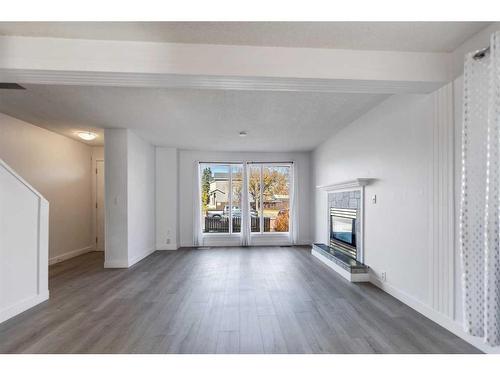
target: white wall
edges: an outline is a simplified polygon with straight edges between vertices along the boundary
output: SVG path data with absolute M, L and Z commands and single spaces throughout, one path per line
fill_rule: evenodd
M 91 147 L 79 142 L 0 113 L 0 157 L 15 170 L 47 199 L 50 203 L 50 235 L 49 256 L 52 262 L 92 250 L 95 245 L 92 223 L 91 172 Z
M 298 244 L 311 244 L 311 239 L 310 230 L 311 206 L 310 153 L 303 152 L 287 153 L 259 153 L 237 152 L 219 152 L 201 151 L 179 150 L 179 216 L 180 238 L 180 246 L 185 247 L 193 246 L 193 240 L 194 188 L 197 184 L 194 180 L 194 169 L 198 161 L 214 162 L 243 161 L 263 161 L 276 162 L 293 161 L 295 166 L 296 176 L 298 179 L 297 211 L 299 219 L 298 226 Z
M 48 237 L 49 205 L 45 198 L 23 179 L 10 167 L 0 159 L 0 301 L 0 323 L 47 299 L 49 295 L 48 286 Z
M 422 301 L 427 301 L 429 272 L 427 268 L 428 226 L 430 192 L 429 187 L 429 172 L 432 150 L 432 134 L 433 98 L 429 95 L 401 95 L 390 98 L 354 122 L 324 143 L 313 152 L 313 180 L 315 185 L 325 185 L 360 178 L 372 178 L 377 180 L 366 188 L 365 225 L 365 263 L 369 265 L 376 276 L 386 271 L 388 283 Z M 325 192 L 315 191 L 315 241 L 327 243 L 327 209 Z M 371 196 L 377 194 L 377 204 L 371 204 Z
M 127 167 L 128 160 L 127 153 L 127 129 L 105 129 L 105 195 L 106 199 L 105 203 L 106 207 L 105 214 L 105 267 L 128 267 L 128 191 L 127 176 L 128 172 Z
M 151 253 L 155 250 L 155 148 L 149 143 L 136 135 L 132 132 L 128 130 L 127 144 L 128 150 L 127 154 L 128 164 L 128 256 L 129 266 L 135 263 Z
M 156 147 L 156 250 L 174 250 L 178 248 L 179 229 L 178 222 L 179 218 L 178 209 L 178 150 L 174 148 Z
M 129 267 L 154 251 L 155 247 L 155 151 L 153 146 L 127 129 L 105 129 L 105 164 L 106 216 L 105 267 Z

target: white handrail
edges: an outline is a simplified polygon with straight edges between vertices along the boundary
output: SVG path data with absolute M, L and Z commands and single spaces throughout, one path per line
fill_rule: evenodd
M 42 199 L 42 200 L 47 201 L 47 199 L 31 185 L 23 178 L 13 169 L 4 161 L 0 158 L 0 166 L 4 167 L 5 169 L 17 179 L 21 182 L 30 190 L 36 195 Z

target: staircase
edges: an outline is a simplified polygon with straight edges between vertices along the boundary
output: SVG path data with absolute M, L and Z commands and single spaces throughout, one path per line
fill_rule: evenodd
M 48 286 L 48 240 L 49 218 L 49 204 L 47 200 L 21 177 L 0 158 L 0 323 L 48 299 L 49 295 Z

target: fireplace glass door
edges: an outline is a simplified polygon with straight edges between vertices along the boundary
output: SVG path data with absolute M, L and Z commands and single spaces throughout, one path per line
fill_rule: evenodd
M 330 208 L 330 240 L 331 246 L 343 252 L 356 260 L 357 255 L 356 246 L 356 232 L 357 210 L 352 209 Z

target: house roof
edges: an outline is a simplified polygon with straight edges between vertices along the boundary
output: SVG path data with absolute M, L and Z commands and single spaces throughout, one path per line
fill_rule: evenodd
M 212 190 L 208 193 L 211 194 L 217 192 L 219 192 L 223 194 L 225 194 L 227 193 L 219 189 L 215 189 L 213 190 Z

